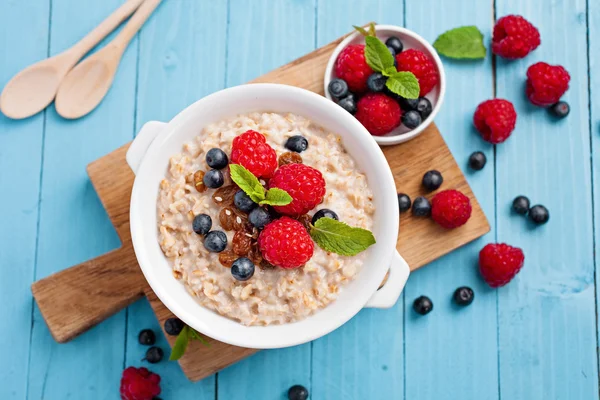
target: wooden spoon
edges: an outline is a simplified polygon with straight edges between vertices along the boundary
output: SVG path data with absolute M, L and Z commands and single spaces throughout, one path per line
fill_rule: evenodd
M 59 54 L 31 65 L 18 73 L 7 83 L 0 96 L 0 109 L 8 118 L 21 119 L 29 117 L 39 112 L 51 103 L 55 96 L 60 83 L 65 76 L 82 57 L 133 13 L 144 0 L 128 0 L 87 35 L 72 47 Z
M 132 39 L 162 0 L 146 0 L 126 24 L 121 32 L 105 47 L 83 61 L 71 70 L 60 85 L 57 93 L 55 103 L 58 114 L 67 119 L 73 119 L 81 117 L 89 113 L 102 101 L 112 84 L 118 66 L 125 50 Z

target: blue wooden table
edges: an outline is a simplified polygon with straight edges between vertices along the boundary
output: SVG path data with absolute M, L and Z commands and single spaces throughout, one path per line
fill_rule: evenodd
M 162 376 L 163 399 L 283 399 L 288 387 L 299 382 L 309 388 L 312 399 L 598 399 L 598 246 L 594 237 L 600 237 L 600 96 L 600 2 L 591 0 L 178 0 L 165 0 L 126 52 L 110 93 L 95 113 L 76 121 L 64 121 L 52 108 L 25 121 L 11 121 L 0 115 L 0 344 L 0 399 L 117 399 L 121 371 L 128 365 L 140 366 L 145 349 L 136 342 L 140 328 L 159 328 L 146 300 L 142 300 L 72 342 L 61 346 L 53 341 L 28 289 L 32 281 L 120 246 L 115 233 L 87 177 L 85 165 L 132 139 L 146 120 L 168 120 L 192 101 L 225 87 L 241 84 L 327 43 L 366 21 L 403 25 L 432 41 L 443 31 L 461 25 L 477 25 L 489 40 L 494 18 L 511 13 L 524 15 L 540 29 L 543 44 L 524 60 L 461 62 L 445 61 L 448 83 L 446 102 L 436 121 L 492 224 L 491 234 L 414 273 L 397 305 L 389 310 L 366 310 L 329 336 L 295 348 L 262 352 L 195 385 L 186 380 L 177 364 L 165 361 L 150 368 Z M 0 87 L 25 66 L 68 48 L 118 6 L 123 0 L 0 0 Z M 526 67 L 539 60 L 565 66 L 573 78 L 565 99 L 571 104 L 571 114 L 561 122 L 550 119 L 546 111 L 530 105 L 523 96 Z M 500 290 L 488 289 L 476 269 L 477 252 L 486 242 L 503 241 L 524 248 L 527 264 L 515 280 Z M 470 126 L 475 105 L 495 95 L 513 101 L 519 115 L 516 131 L 508 142 L 495 147 L 483 142 Z M 510 213 L 510 202 L 519 193 L 547 206 L 552 216 L 548 224 L 538 229 Z M 450 301 L 455 287 L 468 284 L 477 292 L 474 304 L 459 310 Z M 411 308 L 412 300 L 422 293 L 432 298 L 436 309 L 426 317 L 417 317 Z M 490 160 L 482 172 L 470 173 L 465 164 L 470 152 L 482 149 Z

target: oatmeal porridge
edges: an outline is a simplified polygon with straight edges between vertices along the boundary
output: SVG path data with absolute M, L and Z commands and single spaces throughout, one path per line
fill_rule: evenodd
M 206 154 L 212 149 L 220 149 L 231 158 L 233 139 L 250 130 L 260 132 L 275 152 L 280 165 L 299 162 L 319 171 L 326 185 L 321 203 L 305 214 L 292 216 L 305 226 L 309 226 L 311 218 L 320 210 L 332 210 L 339 220 L 351 226 L 371 230 L 373 223 L 373 196 L 364 174 L 357 170 L 353 159 L 345 152 L 339 136 L 325 130 L 303 117 L 291 114 L 257 113 L 243 115 L 208 125 L 193 141 L 184 145 L 181 153 L 172 157 L 165 178 L 161 181 L 157 206 L 159 238 L 160 245 L 173 270 L 173 275 L 183 283 L 187 290 L 201 305 L 246 325 L 266 325 L 287 323 L 302 319 L 333 302 L 346 284 L 352 280 L 360 270 L 368 250 L 353 256 L 344 256 L 324 250 L 315 243 L 311 258 L 298 268 L 282 268 L 272 265 L 262 257 L 257 238 L 261 233 L 254 221 L 234 203 L 234 194 L 240 190 L 232 181 L 228 166 L 222 169 L 222 182 L 216 180 L 215 189 L 206 188 L 204 176 L 209 173 Z M 222 231 L 227 245 L 211 252 L 203 234 L 199 234 L 195 217 L 201 214 L 209 215 L 212 225 L 207 227 L 212 231 Z M 243 255 L 252 268 L 253 275 L 243 279 L 238 276 L 243 270 L 236 267 L 237 277 L 232 269 L 232 262 Z M 298 136 L 304 137 L 309 145 L 303 152 L 290 151 L 289 138 Z M 279 218 L 271 208 L 258 207 L 265 210 L 266 217 L 274 219 Z M 220 237 L 214 237 L 212 241 L 221 246 Z M 270 186 L 265 178 L 261 183 Z M 323 211 L 322 216 L 330 216 Z

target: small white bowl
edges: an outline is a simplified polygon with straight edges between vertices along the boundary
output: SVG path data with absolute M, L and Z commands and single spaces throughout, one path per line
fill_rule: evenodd
M 414 138 L 424 131 L 433 120 L 437 114 L 444 100 L 446 85 L 445 71 L 442 62 L 434 48 L 423 38 L 412 31 L 398 26 L 390 25 L 375 25 L 377 37 L 385 42 L 390 36 L 396 36 L 401 40 L 404 46 L 404 50 L 411 49 L 416 49 L 425 53 L 435 64 L 438 70 L 440 78 L 438 85 L 428 93 L 425 97 L 431 101 L 433 108 L 432 112 L 417 128 L 410 130 L 402 125 L 386 135 L 373 137 L 379 145 L 392 145 L 402 143 Z M 355 32 L 347 37 L 336 47 L 331 55 L 325 71 L 324 82 L 324 90 L 325 96 L 330 100 L 334 101 L 328 91 L 328 86 L 330 82 L 334 77 L 334 66 L 340 52 L 346 47 L 351 44 L 364 44 L 364 38 L 359 32 Z

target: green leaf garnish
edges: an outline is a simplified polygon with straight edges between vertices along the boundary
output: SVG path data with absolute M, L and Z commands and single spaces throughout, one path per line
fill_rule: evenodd
M 254 202 L 258 203 L 265 199 L 264 187 L 254 175 L 243 166 L 236 164 L 230 164 L 230 174 L 232 179 Z
M 381 72 L 383 76 L 389 77 L 397 72 L 396 68 L 393 66 L 385 68 L 382 72 Z
M 414 74 L 411 72 L 399 71 L 401 72 L 396 72 L 389 77 L 386 83 L 386 87 L 391 91 L 407 99 L 416 99 L 419 97 L 420 89 L 419 83 Z
M 169 359 L 171 361 L 175 361 L 180 359 L 184 354 L 191 340 L 196 340 L 200 341 L 204 345 L 210 347 L 210 343 L 196 331 L 192 328 L 186 325 L 185 325 L 182 330 L 179 334 L 171 351 Z
M 283 206 L 289 204 L 293 201 L 292 197 L 285 191 L 281 189 L 277 188 L 270 188 L 266 193 L 266 198 L 259 203 L 260 205 Z
M 376 35 L 375 26 L 374 22 L 369 24 L 369 28 L 368 32 L 365 28 L 359 26 L 353 25 L 353 28 L 366 37 L 367 36 L 371 36 L 375 37 Z
M 441 34 L 436 40 L 433 45 L 437 52 L 447 57 L 458 59 L 481 59 L 486 57 L 486 49 L 483 43 L 483 35 L 476 26 L 465 26 L 452 29 Z
M 389 50 L 381 40 L 372 36 L 366 36 L 365 39 L 366 44 L 365 49 L 365 58 L 368 65 L 376 72 L 381 72 L 394 66 L 394 59 Z
M 372 232 L 365 229 L 350 226 L 344 223 L 331 218 L 326 217 L 318 219 L 315 224 L 311 225 L 310 234 L 314 241 L 322 248 L 327 251 L 346 256 L 353 256 L 365 250 L 376 242 Z

